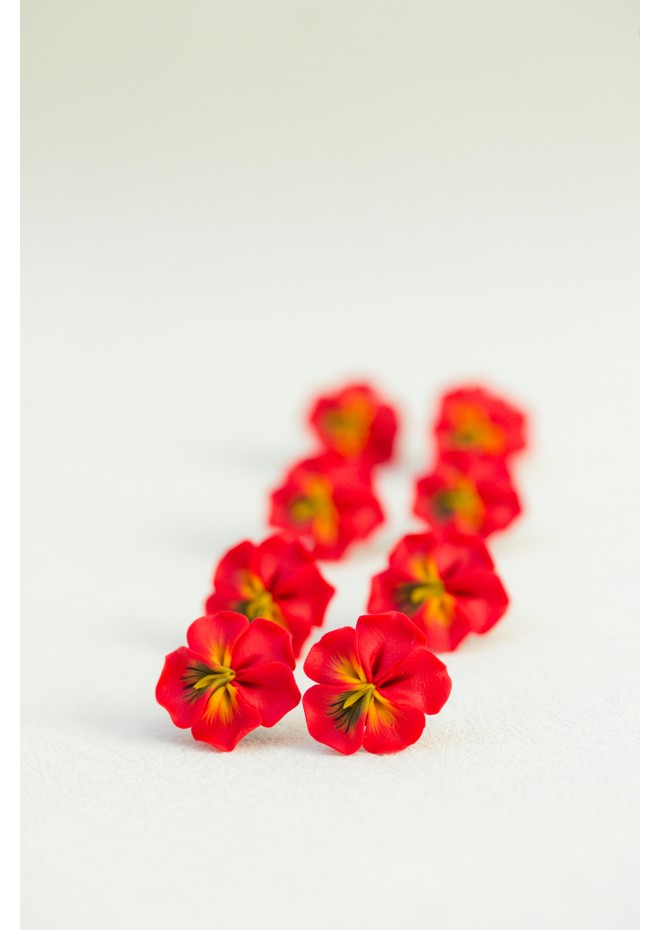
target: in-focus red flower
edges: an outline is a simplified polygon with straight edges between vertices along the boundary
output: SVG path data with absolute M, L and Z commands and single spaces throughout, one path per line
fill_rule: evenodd
M 182 647 L 166 656 L 164 667 L 156 688 L 156 699 L 169 713 L 175 725 L 181 728 L 191 728 L 193 737 L 224 751 L 231 751 L 245 735 L 259 726 L 271 727 L 300 702 L 300 693 L 292 673 L 295 663 L 292 652 L 290 634 L 282 627 L 260 617 L 252 623 L 243 615 L 228 610 L 197 619 L 189 628 L 187 634 L 188 647 Z
M 373 578 L 368 603 L 368 611 L 398 610 L 406 614 L 426 636 L 429 648 L 438 652 L 453 651 L 469 632 L 485 633 L 502 617 L 509 603 L 507 594 L 493 567 L 493 562 L 481 538 L 449 531 L 444 533 L 411 534 L 404 537 L 391 552 L 387 569 Z
M 453 450 L 473 452 L 485 455 L 499 455 L 506 456 L 525 447 L 526 443 L 526 420 L 524 414 L 509 403 L 479 386 L 466 386 L 447 393 L 443 396 L 438 417 L 434 426 L 439 454 Z
M 447 453 L 437 464 L 435 471 L 419 479 L 416 485 L 416 495 L 412 511 L 435 528 L 454 527 L 461 532 L 477 534 L 485 537 L 508 526 L 521 511 L 520 502 L 504 459 L 463 453 Z
M 293 532 L 309 544 L 316 559 L 339 559 L 352 541 L 366 538 L 384 519 L 381 507 L 373 492 L 368 469 L 348 463 L 337 454 L 330 452 L 297 464 L 288 472 L 284 484 L 271 495 L 270 524 Z
M 369 752 L 382 754 L 400 751 L 418 740 L 425 726 L 425 714 L 437 714 L 446 701 L 452 687 L 445 665 L 425 647 L 425 639 L 417 627 L 399 611 L 359 617 L 356 628 L 346 627 L 328 632 L 311 649 L 304 665 L 306 675 L 317 683 L 304 694 L 303 703 L 308 729 L 313 738 L 344 754 L 353 754 L 361 745 Z
M 334 394 L 320 397 L 315 403 L 309 417 L 310 423 L 326 448 L 348 459 L 360 459 L 371 465 L 389 460 L 392 455 L 393 444 L 397 428 L 397 419 L 394 409 L 385 403 L 368 384 L 349 384 Z
M 323 578 L 310 552 L 299 540 L 277 533 L 258 545 L 245 540 L 227 552 L 218 563 L 213 581 L 214 591 L 206 601 L 206 613 L 211 614 L 221 610 L 232 610 L 246 615 L 250 622 L 260 617 L 273 621 L 291 632 L 294 655 L 297 657 L 313 626 L 322 624 L 327 606 L 334 593 L 334 588 Z

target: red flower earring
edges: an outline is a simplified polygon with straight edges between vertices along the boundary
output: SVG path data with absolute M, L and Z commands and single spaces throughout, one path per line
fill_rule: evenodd
M 257 619 L 251 624 L 244 615 L 227 611 L 197 619 L 189 628 L 187 635 L 188 646 L 180 648 L 166 657 L 164 667 L 156 688 L 156 700 L 169 712 L 174 724 L 181 728 L 191 728 L 193 737 L 224 751 L 231 751 L 243 737 L 260 725 L 271 727 L 300 702 L 300 693 L 292 673 L 295 663 L 292 652 L 290 634 L 280 626 L 265 619 Z
M 443 455 L 434 471 L 418 480 L 413 512 L 429 523 L 432 527 L 440 529 L 451 527 L 463 532 L 476 534 L 485 537 L 508 526 L 521 512 L 521 506 L 504 459 L 451 451 Z
M 355 628 L 346 627 L 328 632 L 310 651 L 304 665 L 304 672 L 317 683 L 304 694 L 303 705 L 308 729 L 314 739 L 344 754 L 352 754 L 362 746 L 369 752 L 381 754 L 400 751 L 419 740 L 425 726 L 425 714 L 437 714 L 449 696 L 451 684 L 445 665 L 425 647 L 425 638 L 416 626 L 401 613 L 389 613 L 360 617 Z
M 426 533 L 405 536 L 390 553 L 388 569 L 372 578 L 368 610 L 375 612 L 394 609 L 404 612 L 426 636 L 429 648 L 438 652 L 453 651 L 469 632 L 485 633 L 502 617 L 509 603 L 507 594 L 494 569 L 492 560 L 481 538 L 449 532 L 444 534 Z
M 315 403 L 309 417 L 310 424 L 326 448 L 349 460 L 358 460 L 370 467 L 390 459 L 397 427 L 397 419 L 394 409 L 383 401 L 368 384 L 351 384 L 334 394 L 320 397 Z
M 210 614 L 222 610 L 233 610 L 246 615 L 251 622 L 259 617 L 278 623 L 292 634 L 293 654 L 297 657 L 313 626 L 322 624 L 326 610 L 335 590 L 322 576 L 309 550 L 297 539 L 276 534 L 258 545 L 245 541 L 228 551 L 218 563 L 213 581 L 214 591 L 206 601 L 206 612 Z
M 330 452 L 297 464 L 287 474 L 284 484 L 271 495 L 270 524 L 294 533 L 310 544 L 315 559 L 339 559 L 351 542 L 366 538 L 385 519 L 381 507 L 373 492 L 368 470 L 362 465 L 350 465 L 336 453 Z
M 523 413 L 512 405 L 484 388 L 476 386 L 468 386 L 459 388 L 444 395 L 434 429 L 439 454 L 452 451 L 463 451 L 496 456 L 507 456 L 526 447 L 526 419 Z

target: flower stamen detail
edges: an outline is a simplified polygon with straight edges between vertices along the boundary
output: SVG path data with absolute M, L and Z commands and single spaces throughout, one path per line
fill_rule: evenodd
M 401 583 L 395 590 L 395 596 L 397 607 L 407 614 L 413 614 L 420 606 L 425 605 L 427 618 L 435 620 L 445 626 L 450 626 L 454 615 L 455 603 L 455 598 L 447 592 L 445 585 L 438 573 L 437 565 L 430 556 L 419 555 L 412 558 L 409 563 L 409 570 L 415 581 Z
M 226 666 L 210 667 L 200 662 L 193 662 L 187 666 L 181 678 L 184 689 L 184 698 L 188 701 L 192 701 L 198 698 L 208 689 L 211 694 L 229 685 L 236 677 L 236 671 Z
M 286 627 L 285 620 L 279 607 L 275 602 L 272 594 L 265 586 L 261 578 L 252 572 L 246 570 L 241 573 L 241 579 L 238 586 L 240 593 L 244 598 L 234 604 L 234 609 L 246 615 L 250 621 L 260 618 L 267 619 Z
M 356 686 L 352 690 L 340 694 L 335 701 L 329 705 L 328 716 L 335 719 L 337 728 L 344 732 L 353 731 L 361 717 L 367 713 L 376 693 L 375 686 L 371 683 L 366 682 Z

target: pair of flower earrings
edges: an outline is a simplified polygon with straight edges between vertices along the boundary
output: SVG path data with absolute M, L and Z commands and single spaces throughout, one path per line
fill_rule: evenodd
M 417 481 L 413 512 L 429 524 L 430 531 L 404 536 L 390 553 L 388 567 L 372 579 L 367 611 L 354 626 L 329 631 L 309 650 L 302 669 L 314 683 L 302 698 L 307 727 L 313 739 L 347 755 L 361 748 L 378 754 L 400 751 L 420 739 L 427 714 L 437 714 L 450 696 L 451 682 L 445 665 L 434 653 L 454 650 L 468 633 L 485 634 L 503 615 L 509 602 L 483 538 L 507 526 L 522 510 L 508 467 L 511 456 L 526 446 L 524 414 L 483 388 L 468 386 L 444 394 L 435 426 L 436 456 L 432 471 Z M 316 561 L 341 558 L 349 546 L 366 537 L 385 519 L 372 485 L 375 468 L 391 458 L 397 426 L 396 413 L 366 384 L 355 384 L 317 401 L 308 418 L 322 445 L 322 452 L 293 466 L 271 498 L 270 524 L 282 530 L 258 545 L 245 540 L 227 552 L 218 563 L 205 615 L 188 628 L 187 645 L 168 655 L 155 694 L 178 727 L 191 729 L 193 737 L 226 752 L 258 726 L 272 727 L 302 699 L 292 671 L 314 626 L 320 626 L 335 589 L 323 578 Z

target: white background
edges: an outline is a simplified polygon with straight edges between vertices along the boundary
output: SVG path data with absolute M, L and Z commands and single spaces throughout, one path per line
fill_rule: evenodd
M 52 2 L 23 3 L 23 928 L 177 928 L 188 924 L 285 927 L 441 928 L 449 930 L 629 930 L 637 921 L 637 10 L 632 2 L 296 3 Z M 339 587 L 326 628 L 354 622 L 393 542 L 418 524 L 408 514 L 413 477 L 427 467 L 436 398 L 449 385 L 478 378 L 528 407 L 534 447 L 516 468 L 526 515 L 492 545 L 513 606 L 494 632 L 445 657 L 455 685 L 450 701 L 416 746 L 395 757 L 341 757 L 310 741 L 300 707 L 274 729 L 254 733 L 230 755 L 218 754 L 175 729 L 152 695 L 166 653 L 184 642 L 185 628 L 200 613 L 216 558 L 240 539 L 264 537 L 267 494 L 293 459 L 314 449 L 303 418 L 311 396 L 351 375 L 370 376 L 402 409 L 401 457 L 378 482 L 389 525 L 326 575 Z

